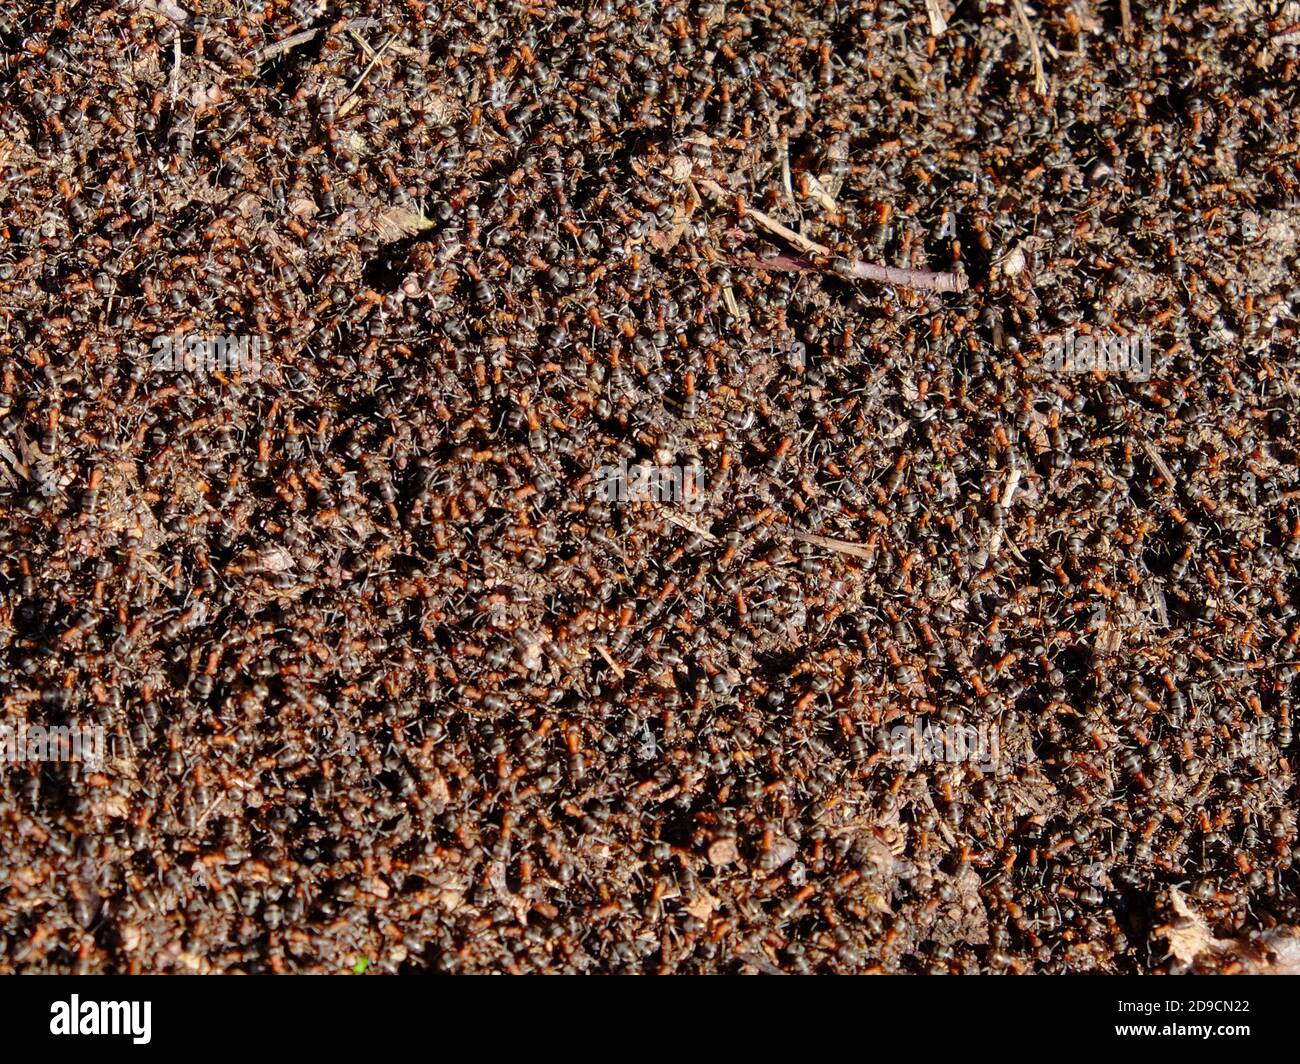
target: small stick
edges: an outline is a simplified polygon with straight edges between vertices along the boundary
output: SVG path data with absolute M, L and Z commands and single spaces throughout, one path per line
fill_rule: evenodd
M 927 271 L 889 267 L 854 259 L 836 258 L 833 270 L 850 279 L 866 280 L 943 292 L 963 292 L 966 288 L 966 280 L 960 273 Z M 832 255 L 830 249 L 790 229 L 768 215 L 742 201 L 744 213 L 762 228 L 811 256 L 829 259 Z M 736 264 L 790 272 L 826 272 L 827 268 L 807 259 L 783 255 L 738 260 Z M 712 179 L 700 178 L 697 187 L 726 204 L 731 198 L 724 188 Z
M 394 33 L 375 54 L 349 91 L 339 109 L 339 117 L 343 117 L 356 107 L 360 100 L 355 94 L 364 81 L 384 54 L 396 39 L 398 34 Z
M 782 133 L 780 141 L 782 172 L 782 182 L 787 198 L 796 214 L 802 221 L 797 200 L 793 190 L 791 171 L 789 159 L 789 152 L 788 137 Z
M 670 509 L 663 509 L 662 516 L 671 523 L 690 531 L 709 542 L 717 542 L 718 538 L 700 522 L 687 517 Z
M 730 285 L 723 287 L 722 291 L 724 302 L 732 316 L 737 319 L 741 318 L 739 307 L 735 299 L 734 293 Z
M 736 952 L 736 958 L 766 974 L 784 976 L 788 974 L 777 966 L 768 961 L 751 954 Z
M 1121 17 L 1122 35 L 1126 42 L 1132 39 L 1132 20 L 1130 4 L 1130 0 L 1119 0 L 1120 13 Z
M 1001 505 L 1005 511 L 1009 511 L 1015 496 L 1017 488 L 1022 476 L 1022 469 L 1018 466 L 1013 468 L 1010 475 L 1001 501 Z
M 1143 450 L 1165 482 L 1167 490 L 1175 492 L 1178 486 L 1178 482 L 1154 446 L 1148 441 L 1144 439 L 1140 441 Z
M 1044 72 L 1041 55 L 1037 38 L 1029 21 L 1023 0 L 1013 0 L 1015 11 L 1028 39 L 1034 73 L 1036 93 L 1041 96 L 1046 96 L 1048 86 Z
M 1018 466 L 1012 468 L 1005 488 L 1000 503 L 1004 513 L 1009 513 L 1020 480 L 1022 476 L 1022 471 Z M 1000 548 L 1004 533 L 1004 528 L 1000 526 L 995 528 L 990 538 L 989 552 L 995 555 Z
M 872 559 L 875 555 L 870 549 L 858 543 L 812 534 L 795 532 L 789 532 L 790 536 L 797 540 L 810 543 L 832 551 L 849 555 L 866 560 Z
M 292 49 L 312 39 L 323 32 L 327 32 L 331 28 L 322 26 L 303 30 L 279 41 L 266 45 L 254 51 L 252 56 L 259 62 L 263 62 L 281 53 Z M 373 18 L 356 18 L 345 23 L 344 28 L 350 30 L 368 28 L 378 24 L 378 20 Z
M 374 51 L 362 37 L 353 30 L 348 29 L 347 33 L 354 41 L 365 53 L 369 57 L 374 56 Z
M 204 810 L 198 819 L 193 830 L 197 831 L 204 823 L 210 814 L 219 806 L 223 803 L 226 797 L 226 793 L 224 792 L 213 799 Z
M 597 643 L 593 644 L 599 653 L 615 672 L 619 679 L 625 678 L 625 671 L 602 644 Z
M 795 232 L 770 216 L 746 203 L 744 207 L 744 214 L 750 217 L 761 227 L 810 255 L 829 255 L 829 249 Z M 715 181 L 705 178 L 699 180 L 698 187 L 720 201 L 726 202 L 732 197 Z
M 765 256 L 733 256 L 730 260 L 733 265 L 776 272 L 824 272 L 821 266 L 807 259 L 784 254 Z
M 283 52 L 291 50 L 301 44 L 311 40 L 320 33 L 324 32 L 322 28 L 313 28 L 296 33 L 279 41 L 261 47 L 253 52 L 253 58 L 259 62 L 265 61 Z
M 1009 548 L 1015 557 L 1024 564 L 1028 564 L 1025 558 L 1018 548 L 1010 533 L 1007 533 L 1005 537 Z
M 940 272 L 882 266 L 856 259 L 836 258 L 833 270 L 838 274 L 854 278 L 936 291 L 960 293 L 966 290 L 966 282 L 963 274 L 952 272 Z
M 762 257 L 745 257 L 732 260 L 735 265 L 759 269 L 786 272 L 832 272 L 848 278 L 905 286 L 921 290 L 960 293 L 965 291 L 967 286 L 964 275 L 954 272 L 941 272 L 883 266 L 854 259 L 837 258 L 834 265 L 826 267 L 808 259 L 786 255 L 773 255 Z
M 173 40 L 173 62 L 171 83 L 170 100 L 174 104 L 177 97 L 179 76 L 181 67 L 182 57 L 179 34 Z

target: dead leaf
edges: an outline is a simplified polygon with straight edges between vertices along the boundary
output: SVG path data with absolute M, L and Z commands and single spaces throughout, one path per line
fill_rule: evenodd
M 798 852 L 798 844 L 783 835 L 773 834 L 768 841 L 768 847 L 759 857 L 755 864 L 763 870 L 768 872 L 777 870 L 794 859 Z
M 673 222 L 667 229 L 658 229 L 650 237 L 651 246 L 661 252 L 668 252 L 678 243 L 685 232 L 688 224 L 686 211 L 679 206 L 674 205 Z
M 239 564 L 245 573 L 279 573 L 292 569 L 295 561 L 289 551 L 279 545 L 270 545 L 262 548 L 251 548 L 240 555 Z
M 1167 899 L 1174 915 L 1173 921 L 1154 928 L 1154 936 L 1165 940 L 1174 963 L 1174 970 L 1180 972 L 1195 969 L 1214 969 L 1227 964 L 1234 964 L 1247 974 L 1268 975 L 1300 975 L 1300 929 L 1288 926 L 1277 927 L 1248 938 L 1230 939 L 1216 936 L 1201 915 L 1193 909 L 1185 896 L 1175 888 L 1170 888 Z
M 429 797 L 436 803 L 438 802 L 445 803 L 451 800 L 451 793 L 448 785 L 441 773 L 435 772 L 429 786 Z
M 702 892 L 684 906 L 684 910 L 689 914 L 703 921 L 707 921 L 713 912 L 717 910 L 720 905 L 719 899 L 707 892 Z
M 681 155 L 675 155 L 669 161 L 663 172 L 673 183 L 678 184 L 684 183 L 690 176 L 693 170 L 693 164 L 688 157 Z
M 434 227 L 435 223 L 423 215 L 419 210 L 401 206 L 394 206 L 369 213 L 359 212 L 357 222 L 359 229 L 375 233 L 381 242 L 386 243 L 406 238 L 420 232 Z
M 722 867 L 735 863 L 739 858 L 739 851 L 734 839 L 721 839 L 711 844 L 707 852 L 708 859 L 714 867 Z

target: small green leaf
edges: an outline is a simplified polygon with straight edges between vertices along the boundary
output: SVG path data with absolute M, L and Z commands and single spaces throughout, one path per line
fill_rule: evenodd
M 360 975 L 364 974 L 370 963 L 368 959 L 363 957 L 358 959 L 351 969 L 355 975 Z

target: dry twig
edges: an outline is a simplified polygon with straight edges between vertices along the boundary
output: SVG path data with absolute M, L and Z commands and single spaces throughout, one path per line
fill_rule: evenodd
M 785 272 L 833 272 L 848 279 L 865 280 L 941 292 L 963 292 L 966 288 L 965 276 L 955 272 L 941 272 L 892 267 L 837 257 L 829 267 L 807 259 L 784 254 L 760 257 L 744 257 L 733 260 L 734 264 L 752 268 Z
M 1041 54 L 1037 37 L 1030 23 L 1025 6 L 1024 0 L 1012 0 L 1015 11 L 1028 40 L 1034 74 L 1034 87 L 1037 94 L 1044 97 L 1047 93 L 1048 86 L 1043 67 Z
M 321 26 L 301 31 L 279 41 L 265 45 L 254 51 L 253 58 L 258 62 L 263 62 L 311 40 L 321 33 L 328 32 L 333 27 Z M 378 24 L 378 20 L 373 18 L 356 18 L 346 22 L 342 28 L 349 30 L 368 28 Z
M 796 540 L 810 543 L 828 550 L 868 560 L 874 557 L 874 553 L 868 548 L 861 544 L 808 533 L 790 532 L 789 535 Z
M 173 40 L 173 61 L 170 91 L 170 101 L 174 104 L 177 98 L 182 57 L 180 37 L 176 36 Z
M 1141 447 L 1164 481 L 1167 489 L 1172 492 L 1176 491 L 1178 482 L 1172 472 L 1163 460 L 1156 447 L 1144 438 L 1141 442 Z
M 738 265 L 790 272 L 825 272 L 831 270 L 848 279 L 873 281 L 943 292 L 963 292 L 966 287 L 965 277 L 955 272 L 939 272 L 889 267 L 853 259 L 834 257 L 828 248 L 790 229 L 775 219 L 741 200 L 744 214 L 769 233 L 780 238 L 808 255 L 830 261 L 831 265 L 823 265 L 813 260 L 783 255 L 734 259 Z M 700 178 L 697 186 L 716 199 L 725 203 L 733 198 L 714 179 Z
M 746 203 L 744 207 L 745 215 L 752 218 L 755 223 L 770 233 L 779 237 L 807 254 L 814 255 L 829 255 L 829 249 L 790 229 L 772 217 Z M 698 181 L 698 187 L 718 200 L 726 203 L 732 196 L 713 179 L 703 178 Z
M 611 667 L 620 680 L 625 677 L 625 671 L 623 668 L 611 655 L 606 647 L 599 643 L 593 644 L 602 657 Z
M 396 39 L 398 35 L 394 32 L 375 54 L 344 98 L 338 110 L 339 117 L 345 117 L 360 101 L 360 97 L 355 94 L 378 62 Z

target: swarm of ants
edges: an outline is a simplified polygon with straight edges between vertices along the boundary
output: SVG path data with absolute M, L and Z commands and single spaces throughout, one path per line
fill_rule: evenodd
M 365 956 L 374 972 L 1146 972 L 1175 963 L 1158 933 L 1172 897 L 1218 940 L 1249 940 L 1297 922 L 1293 699 L 1300 670 L 1300 472 L 1297 468 L 1297 95 L 1300 34 L 1282 10 L 1063 0 L 918 4 L 881 0 L 786 2 L 299 0 L 16 1 L 0 21 L 0 725 L 103 727 L 106 758 L 0 762 L 0 971 L 340 973 Z M 1144 336 L 1154 352 L 1149 375 L 1044 372 L 1044 345 L 1065 336 Z M 620 463 L 699 464 L 703 505 L 601 496 L 599 471 Z M 997 734 L 996 758 L 897 757 L 890 737 L 919 725 Z M 261 364 L 156 363 L 163 337 L 258 337 Z

